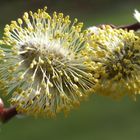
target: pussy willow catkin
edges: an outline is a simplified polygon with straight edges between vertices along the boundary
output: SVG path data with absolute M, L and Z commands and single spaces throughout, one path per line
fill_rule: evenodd
M 46 7 L 43 9 L 38 9 L 38 11 L 34 13 L 30 11 L 29 13 L 25 12 L 22 18 L 20 18 L 16 21 L 12 21 L 10 25 L 5 26 L 3 39 L 0 42 L 8 47 L 1 47 L 0 54 L 1 59 L 0 66 L 0 88 L 3 93 L 12 95 L 10 102 L 12 105 L 16 106 L 18 112 L 25 114 L 36 116 L 45 116 L 54 117 L 58 112 L 63 111 L 67 114 L 70 110 L 72 108 L 80 104 L 81 99 L 86 98 L 89 94 L 89 93 L 94 91 L 94 86 L 98 80 L 93 76 L 95 72 L 94 62 L 88 56 L 87 49 L 87 43 L 85 43 L 86 32 L 81 32 L 82 27 L 84 23 L 78 23 L 76 18 L 72 24 L 69 16 L 64 16 L 63 13 L 56 13 L 55 11 L 51 17 L 46 11 Z
M 100 76 L 99 85 L 97 92 L 98 93 L 106 96 L 110 96 L 114 98 L 119 98 L 125 95 L 128 95 L 135 98 L 135 95 L 140 94 L 140 43 L 140 39 L 139 37 L 135 35 L 134 31 L 130 31 L 119 29 L 115 29 L 109 26 L 110 25 L 104 25 L 106 26 L 102 26 L 102 28 L 92 27 L 89 28 L 90 33 L 87 40 L 90 45 L 89 44 L 90 51 L 92 58 L 92 60 L 97 62 L 100 63 L 100 70 L 98 70 L 98 75 Z

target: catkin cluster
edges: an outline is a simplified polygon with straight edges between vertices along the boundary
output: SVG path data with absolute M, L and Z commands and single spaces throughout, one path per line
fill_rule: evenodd
M 135 99 L 136 95 L 140 93 L 140 76 L 139 72 L 140 68 L 140 37 L 133 31 L 129 31 L 121 29 L 115 29 L 108 25 L 105 25 L 101 27 L 91 27 L 86 30 L 82 30 L 83 24 L 76 19 L 72 22 L 69 16 L 64 16 L 63 13 L 58 13 L 54 12 L 51 16 L 46 12 L 47 8 L 46 6 L 44 9 L 40 9 L 36 12 L 25 12 L 22 18 L 18 18 L 17 21 L 11 21 L 11 24 L 7 24 L 4 29 L 4 33 L 0 43 L 1 44 L 0 51 L 0 90 L 2 94 L 9 95 L 11 104 L 16 107 L 17 111 L 20 113 L 33 116 L 55 117 L 57 113 L 62 112 L 67 115 L 70 110 L 80 105 L 80 102 L 85 99 L 91 94 L 96 94 L 118 98 L 127 95 Z M 139 15 L 136 11 L 135 18 L 139 17 Z

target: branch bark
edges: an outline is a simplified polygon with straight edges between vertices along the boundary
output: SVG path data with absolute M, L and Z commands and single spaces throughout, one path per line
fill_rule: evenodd
M 135 23 L 130 25 L 126 25 L 115 27 L 119 29 L 121 28 L 122 29 L 132 30 L 136 31 L 140 29 L 140 23 L 136 22 L 138 23 Z
M 17 115 L 17 112 L 15 107 L 4 108 L 4 104 L 2 99 L 0 97 L 0 120 L 3 124 L 4 123 L 8 121 L 16 115 Z
M 0 111 L 0 119 L 2 123 L 4 123 L 8 121 L 12 118 L 17 115 L 17 112 L 15 107 L 11 107 L 9 108 L 5 108 L 1 110 Z

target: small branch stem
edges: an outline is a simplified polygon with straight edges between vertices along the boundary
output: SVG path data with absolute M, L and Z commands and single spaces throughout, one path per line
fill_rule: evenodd
M 17 115 L 17 112 L 15 107 L 11 107 L 9 108 L 5 108 L 1 110 L 0 111 L 0 119 L 2 123 L 4 123 L 8 121 L 12 118 Z
M 126 25 L 115 27 L 118 29 L 119 28 L 123 29 L 132 30 L 136 31 L 140 29 L 140 23 L 136 22 L 138 23 L 135 23 L 130 25 Z
M 137 22 L 137 23 L 132 24 L 128 25 L 116 26 L 112 24 L 108 24 L 110 26 L 113 28 L 120 29 L 127 29 L 129 32 L 129 30 L 133 30 L 136 31 L 140 29 L 140 23 Z M 100 28 L 101 28 L 105 25 L 107 24 L 100 24 L 101 25 L 96 26 Z

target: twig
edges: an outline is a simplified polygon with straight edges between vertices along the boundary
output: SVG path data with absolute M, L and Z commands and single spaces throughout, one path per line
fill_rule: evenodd
M 138 23 L 135 23 L 130 25 L 126 25 L 115 27 L 118 28 L 130 30 L 132 30 L 136 31 L 140 29 L 140 23 L 136 22 Z
M 121 29 L 127 29 L 129 32 L 129 30 L 133 30 L 136 31 L 140 29 L 140 23 L 138 23 L 138 22 L 133 24 L 127 25 L 116 26 L 112 24 L 101 24 L 96 27 L 103 28 L 104 25 L 108 25 L 112 27 L 112 28 Z
M 8 121 L 16 115 L 17 115 L 17 112 L 15 107 L 4 108 L 4 104 L 1 98 L 0 99 L 0 120 L 3 124 L 4 123 Z
M 11 107 L 9 108 L 4 108 L 4 109 L 0 111 L 0 118 L 1 122 L 5 123 L 6 122 L 8 121 L 16 115 L 17 115 L 17 112 L 15 107 Z

